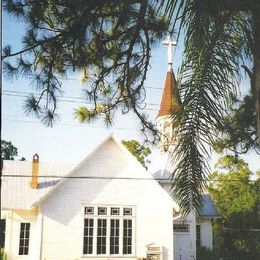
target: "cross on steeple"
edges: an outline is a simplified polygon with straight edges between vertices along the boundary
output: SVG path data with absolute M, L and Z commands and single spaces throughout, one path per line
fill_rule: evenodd
M 172 59 L 173 53 L 172 49 L 173 51 L 173 46 L 176 46 L 176 42 L 172 40 L 170 34 L 164 42 L 163 40 L 163 45 L 168 45 L 167 55 L 168 57 L 168 70 L 169 72 L 172 68 Z

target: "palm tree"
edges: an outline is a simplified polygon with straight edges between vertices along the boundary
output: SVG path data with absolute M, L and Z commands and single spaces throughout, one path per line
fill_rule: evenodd
M 172 177 L 172 183 L 173 193 L 178 200 L 185 215 L 192 208 L 199 208 L 202 202 L 198 195 L 206 188 L 206 181 L 209 170 L 207 162 L 209 155 L 208 146 L 213 146 L 219 134 L 217 130 L 222 126 L 225 117 L 237 90 L 243 67 L 251 78 L 251 87 L 255 103 L 258 143 L 260 139 L 260 2 L 253 0 L 248 1 L 218 0 L 164 0 L 159 7 L 164 10 L 169 22 L 169 31 L 175 31 L 185 33 L 185 46 L 183 62 L 178 75 L 179 89 L 182 102 L 181 108 L 177 116 L 179 123 L 174 129 L 178 144 L 174 153 L 174 158 L 178 163 Z

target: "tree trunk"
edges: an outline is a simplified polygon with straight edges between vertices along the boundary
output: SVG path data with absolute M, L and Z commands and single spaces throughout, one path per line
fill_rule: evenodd
M 253 23 L 254 42 L 253 55 L 254 61 L 253 76 L 253 80 L 254 80 L 253 84 L 256 100 L 255 99 L 256 115 L 256 127 L 257 131 L 258 143 L 260 146 L 260 3 L 256 1 L 255 9 L 253 11 L 253 19 L 254 25 Z

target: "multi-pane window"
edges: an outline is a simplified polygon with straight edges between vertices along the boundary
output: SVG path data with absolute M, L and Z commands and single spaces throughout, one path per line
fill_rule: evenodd
M 97 254 L 106 254 L 106 245 L 107 227 L 107 219 L 98 219 L 97 222 Z
M 20 232 L 19 249 L 19 255 L 28 255 L 29 253 L 29 247 L 30 229 L 30 223 L 21 223 L 20 228 Z
M 129 216 L 132 215 L 132 208 L 124 208 L 124 214 L 125 216 Z
M 189 224 L 175 223 L 174 222 L 173 227 L 174 232 L 189 232 Z
M 130 219 L 124 219 L 123 224 L 124 222 L 123 233 L 123 254 L 131 254 L 132 252 L 132 220 Z
M 88 215 L 93 215 L 94 213 L 94 207 L 85 207 L 85 214 Z
M 86 218 L 84 221 L 84 240 L 83 253 L 86 254 L 92 254 L 93 252 L 93 235 L 94 219 L 92 219 Z
M 110 222 L 110 254 L 119 254 L 119 230 L 120 228 L 119 223 L 120 225 L 119 219 L 111 219 Z
M 107 208 L 105 207 L 98 207 L 98 215 L 107 215 Z
M 6 220 L 4 219 L 0 219 L 0 248 L 4 248 L 5 244 L 5 234 Z
M 120 215 L 120 208 L 116 207 L 111 207 L 111 215 Z
M 83 254 L 95 256 L 96 255 L 132 255 L 134 251 L 133 249 L 134 243 L 133 239 L 135 212 L 132 207 L 108 206 L 88 206 L 84 208 L 84 216 L 85 214 L 84 224 Z
M 201 246 L 201 234 L 200 225 L 196 225 L 196 244 L 198 250 Z

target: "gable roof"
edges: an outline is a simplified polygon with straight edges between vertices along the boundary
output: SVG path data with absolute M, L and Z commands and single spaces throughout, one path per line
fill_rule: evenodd
M 177 92 L 176 81 L 173 70 L 171 69 L 172 70 L 168 71 L 166 77 L 164 86 L 163 93 L 160 106 L 160 109 L 157 116 L 158 117 L 170 115 L 177 112 L 180 106 L 179 101 L 177 96 Z
M 38 179 L 39 183 L 38 189 L 32 189 L 30 184 L 31 180 L 32 172 L 32 162 L 24 161 L 13 161 L 4 160 L 3 167 L 2 185 L 1 196 L 1 205 L 2 209 L 31 209 L 31 206 L 43 196 L 57 184 L 63 176 L 73 168 L 73 165 L 68 165 L 53 163 L 44 163 L 40 162 L 39 165 Z
M 215 217 L 213 218 L 219 217 L 219 215 L 216 208 L 214 203 L 211 198 L 209 194 L 204 194 L 202 195 L 203 199 L 203 205 L 202 209 L 198 212 L 197 211 L 196 216 L 203 217 L 211 217 L 209 218 Z
M 33 206 L 37 206 L 43 202 L 45 200 L 57 189 L 65 182 L 76 173 L 78 169 L 82 167 L 88 160 L 90 160 L 93 155 L 98 151 L 111 139 L 119 146 L 122 151 L 127 157 L 129 159 L 136 163 L 140 168 L 141 169 L 146 172 L 145 168 L 142 165 L 127 149 L 124 145 L 122 145 L 120 141 L 112 134 L 111 134 L 103 140 L 94 150 L 73 169 L 64 177 L 66 178 L 62 178 L 56 186 L 43 196 L 40 200 L 36 202 Z M 148 178 L 153 179 L 153 177 L 149 174 L 148 173 Z
M 153 178 L 144 168 L 141 164 L 128 150 L 124 145 L 111 134 L 110 134 L 90 153 L 75 167 L 75 165 L 49 164 L 39 163 L 39 189 L 32 189 L 30 185 L 31 178 L 32 164 L 31 162 L 21 161 L 4 161 L 3 176 L 3 186 L 1 200 L 2 198 L 2 209 L 30 209 L 39 205 L 50 196 L 57 189 L 72 176 L 76 173 L 78 169 L 82 167 L 87 161 L 91 159 L 93 155 L 103 147 L 109 140 L 113 140 L 130 161 L 134 162 L 145 174 L 146 178 L 153 179 Z M 17 194 L 22 194 L 22 196 L 17 196 Z

